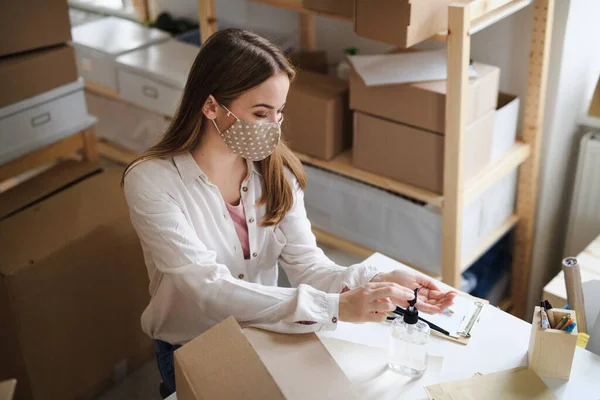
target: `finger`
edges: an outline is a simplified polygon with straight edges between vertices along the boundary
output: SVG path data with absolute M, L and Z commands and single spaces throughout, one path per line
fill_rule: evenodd
M 368 287 L 372 289 L 383 288 L 383 287 L 398 286 L 396 283 L 386 281 L 384 282 L 370 282 L 363 285 L 367 287 Z
M 386 321 L 387 317 L 388 316 L 384 313 L 379 313 L 371 312 L 373 313 L 368 313 L 365 318 L 365 321 L 370 322 L 382 322 Z
M 440 291 L 440 289 L 436 282 L 430 277 L 424 274 L 417 274 L 416 279 L 417 283 L 421 284 L 424 287 L 431 290 L 435 290 Z
M 426 303 L 418 303 L 417 302 L 416 307 L 419 311 L 422 311 L 427 313 L 434 314 L 439 313 L 443 311 L 444 310 L 437 305 L 434 305 Z
M 404 302 L 414 298 L 414 293 L 408 289 L 393 283 L 388 286 L 379 288 L 374 290 L 368 294 L 367 298 L 371 301 L 375 301 L 384 298 L 390 298 L 397 301 Z
M 396 305 L 394 303 L 390 302 L 379 302 L 378 301 L 370 303 L 368 307 L 370 311 L 385 312 L 390 312 L 395 310 L 396 309 Z

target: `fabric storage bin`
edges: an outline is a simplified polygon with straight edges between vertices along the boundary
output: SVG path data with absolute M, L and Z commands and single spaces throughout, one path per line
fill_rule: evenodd
M 169 117 L 173 117 L 180 101 L 191 67 L 199 51 L 197 47 L 174 40 L 165 42 L 126 54 L 117 58 L 119 84 L 121 97 L 137 105 Z
M 107 17 L 74 27 L 72 31 L 72 44 L 75 49 L 79 74 L 86 80 L 118 92 L 116 65 L 115 61 L 118 56 L 134 50 L 140 49 L 152 44 L 164 41 L 170 38 L 168 34 L 157 29 L 145 27 L 137 23 L 127 20 L 114 17 Z
M 87 91 L 86 98 L 89 113 L 97 117 L 96 134 L 98 138 L 103 138 L 126 149 L 140 154 L 159 141 L 166 131 L 170 123 L 170 119 L 160 115 L 121 101 L 110 99 Z
M 335 235 L 425 269 L 434 274 L 441 274 L 442 226 L 442 216 L 439 208 L 411 200 L 365 184 L 310 166 L 305 166 L 308 183 L 305 193 L 305 203 L 308 216 L 314 226 Z M 485 237 L 500 225 L 513 213 L 516 188 L 516 171 L 489 189 L 480 197 L 465 207 L 463 211 L 462 250 L 463 257 L 468 255 Z
M 0 164 L 11 160 L 36 149 L 78 132 L 89 124 L 90 118 L 88 114 L 84 96 L 84 82 L 79 80 L 16 103 L 0 108 Z

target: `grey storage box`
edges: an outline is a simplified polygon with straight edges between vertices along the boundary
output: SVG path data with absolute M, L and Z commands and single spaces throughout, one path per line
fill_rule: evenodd
M 128 101 L 152 111 L 157 112 L 169 117 L 173 117 L 180 101 L 191 67 L 199 51 L 198 47 L 174 40 L 147 47 L 121 56 L 117 58 L 118 70 L 118 78 L 120 86 L 120 96 Z
M 157 29 L 145 27 L 137 23 L 127 20 L 114 17 L 107 17 L 77 26 L 72 29 L 72 44 L 76 51 L 76 56 L 79 73 L 85 80 L 114 91 L 118 91 L 118 86 L 116 68 L 116 58 L 121 55 L 171 38 L 168 34 Z
M 0 108 L 0 164 L 7 162 L 20 156 L 83 130 L 93 123 L 93 118 L 88 114 L 84 96 L 84 84 L 81 79 L 77 81 L 10 105 Z
M 170 123 L 170 119 L 162 115 L 149 111 L 126 102 L 108 98 L 88 91 L 86 95 L 86 101 L 90 113 L 98 118 L 98 123 L 96 127 L 96 134 L 98 138 L 102 138 L 125 149 L 138 153 L 142 153 L 159 141 L 166 131 Z
M 321 169 L 306 165 L 307 183 L 305 194 L 305 204 L 308 216 L 313 226 L 342 238 L 427 270 L 435 275 L 441 274 L 442 228 L 441 210 L 434 206 L 420 203 Z M 513 214 L 516 196 L 517 169 L 490 188 L 477 199 L 465 207 L 463 212 L 462 249 L 462 256 L 466 257 L 490 234 L 499 227 Z

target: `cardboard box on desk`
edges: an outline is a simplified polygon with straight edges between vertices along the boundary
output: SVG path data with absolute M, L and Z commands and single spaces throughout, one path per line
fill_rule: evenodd
M 289 93 L 285 110 L 286 114 L 286 119 L 284 123 L 284 136 L 293 150 L 310 155 L 328 160 L 334 157 L 345 149 L 350 147 L 352 138 L 351 125 L 351 116 L 348 107 L 348 83 L 335 77 L 301 70 Z
M 354 0 L 302 0 L 303 7 L 313 10 L 343 17 L 350 18 L 354 18 Z
M 390 178 L 441 194 L 443 190 L 444 147 L 445 135 L 390 121 L 355 111 L 354 118 L 354 133 L 353 164 L 358 167 Z M 465 180 L 472 178 L 487 165 L 502 155 L 515 143 L 519 108 L 518 98 L 505 94 L 500 94 L 501 108 L 496 111 L 492 110 L 467 126 L 465 134 L 464 167 Z
M 285 335 L 252 328 L 242 330 L 234 318 L 231 317 L 209 330 L 176 351 L 174 357 L 178 400 L 218 399 L 222 400 L 251 399 L 359 399 L 351 383 L 315 334 Z
M 2 326 L 0 330 L 0 379 L 17 378 L 16 399 L 49 398 L 89 398 L 151 357 L 153 343 L 140 329 L 139 318 L 149 299 L 147 274 L 138 238 L 130 224 L 127 207 L 119 184 L 122 170 L 116 169 L 103 172 L 96 166 L 74 162 L 62 163 L 42 174 L 0 195 L 0 319 Z
M 0 13 L 2 20 L 0 27 L 0 57 L 64 43 L 71 39 L 70 25 L 67 2 L 63 0 L 12 0 L 0 2 Z
M 75 59 L 74 51 L 70 46 L 63 45 L 57 47 L 49 48 L 8 57 L 0 59 L 0 88 L 0 107 L 15 103 L 77 80 L 78 76 Z
M 445 80 L 419 83 L 409 83 L 378 86 L 366 86 L 362 78 L 353 70 L 350 75 L 350 108 L 354 110 L 439 133 L 445 133 L 445 109 L 447 85 Z M 499 68 L 479 63 L 474 63 L 473 67 L 478 76 L 469 80 L 467 111 L 467 124 L 472 123 L 497 106 L 498 92 L 500 72 Z

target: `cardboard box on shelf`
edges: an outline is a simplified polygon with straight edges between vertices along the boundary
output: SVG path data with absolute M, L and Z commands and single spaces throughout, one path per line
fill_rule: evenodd
M 302 3 L 305 8 L 317 11 L 348 18 L 354 18 L 354 0 L 302 0 Z
M 2 22 L 0 26 L 0 57 L 64 43 L 71 39 L 70 24 L 67 1 L 63 0 L 20 0 L 18 1 L 5 1 L 0 4 L 0 15 L 2 15 Z
M 426 1 L 412 0 L 355 0 L 355 31 L 357 35 L 376 40 L 403 48 L 407 48 L 432 37 L 441 32 L 448 31 L 448 8 L 456 0 L 430 0 Z M 510 2 L 512 0 L 495 0 L 491 2 L 481 2 L 471 8 L 471 15 L 473 19 Z
M 289 54 L 289 58 L 294 66 L 302 70 L 309 71 L 317 73 L 328 74 L 328 63 L 327 56 L 325 51 L 305 51 L 301 50 L 299 51 L 295 51 Z
M 351 383 L 315 334 L 287 335 L 265 331 L 253 328 L 242 329 L 232 316 L 177 350 L 174 356 L 178 400 L 220 399 L 231 400 L 243 398 L 262 399 L 359 399 Z
M 284 137 L 289 143 L 292 149 L 303 153 L 328 160 L 332 158 L 350 146 L 352 137 L 351 126 L 351 116 L 348 107 L 348 83 L 336 77 L 300 70 L 291 88 L 285 109 L 286 117 L 284 124 Z
M 63 45 L 0 59 L 0 97 L 0 107 L 20 101 L 78 80 L 74 51 L 71 47 Z
M 443 190 L 444 135 L 379 118 L 355 111 L 354 118 L 354 133 L 353 164 L 358 167 L 390 178 L 441 194 Z M 473 177 L 487 165 L 501 156 L 515 143 L 518 117 L 518 98 L 505 94 L 500 94 L 501 109 L 490 111 L 472 123 L 468 125 L 465 134 L 464 165 L 464 175 L 465 181 Z
M 350 109 L 436 132 L 445 133 L 446 80 L 418 83 L 377 86 L 366 86 L 364 82 L 355 71 L 351 71 L 350 78 Z M 467 124 L 470 124 L 497 106 L 500 71 L 497 67 L 474 62 L 473 67 L 478 77 L 469 79 L 469 85 L 467 111 Z
M 63 163 L 2 194 L 0 208 L 0 316 L 3 325 L 0 331 L 0 379 L 15 378 L 19 381 L 16 392 L 16 399 L 49 398 L 90 398 L 152 356 L 153 342 L 140 330 L 139 317 L 149 301 L 147 274 L 139 241 L 129 221 L 127 206 L 119 184 L 122 170 L 118 169 L 103 171 L 93 164 L 74 166 L 73 161 Z

